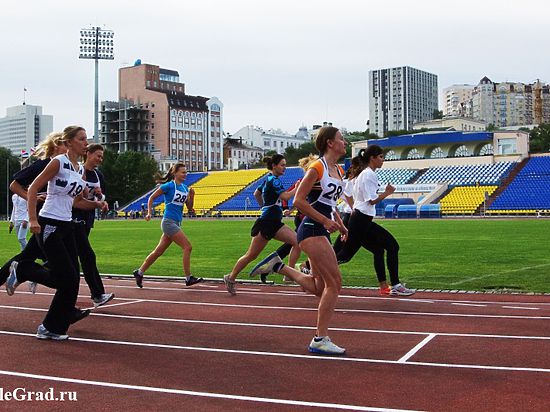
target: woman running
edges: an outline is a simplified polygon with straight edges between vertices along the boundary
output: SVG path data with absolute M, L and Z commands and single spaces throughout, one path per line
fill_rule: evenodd
M 194 212 L 193 206 L 194 200 L 194 189 L 190 189 L 183 183 L 187 175 L 186 166 L 182 163 L 176 163 L 170 169 L 166 176 L 161 180 L 162 184 L 157 188 L 149 198 L 147 205 L 147 214 L 145 218 L 148 222 L 153 215 L 153 203 L 155 199 L 164 194 L 165 209 L 163 218 L 161 222 L 161 228 L 163 233 L 157 246 L 146 258 L 140 267 L 133 272 L 137 286 L 143 288 L 143 277 L 148 268 L 160 257 L 173 242 L 180 246 L 183 252 L 183 268 L 185 276 L 184 278 L 186 286 L 190 286 L 203 281 L 203 278 L 196 278 L 191 273 L 190 264 L 190 260 L 192 249 L 192 245 L 180 227 L 181 225 L 184 204 L 186 205 L 189 212 Z
M 16 194 L 12 194 L 12 202 L 13 206 L 12 213 L 10 217 L 9 233 L 13 233 L 12 232 L 15 227 L 15 232 L 18 241 L 20 245 L 21 250 L 24 250 L 27 244 L 28 222 L 27 202 L 24 198 Z
M 399 244 L 391 233 L 373 221 L 376 214 L 375 206 L 395 191 L 395 187 L 388 184 L 383 193 L 378 194 L 380 183 L 376 174 L 376 170 L 381 167 L 384 162 L 383 149 L 377 145 L 369 145 L 367 149 L 362 149 L 358 156 L 363 164 L 364 169 L 355 180 L 353 192 L 354 204 L 354 209 L 349 221 L 349 233 L 348 238 L 343 247 L 338 253 L 337 257 L 339 263 L 349 262 L 361 246 L 373 253 L 375 271 L 379 282 L 381 295 L 402 296 L 410 296 L 416 291 L 408 288 L 400 282 L 398 272 L 398 260 Z M 391 283 L 391 289 L 387 284 L 385 271 L 384 254 L 386 254 L 387 265 Z
M 74 208 L 72 213 L 74 226 L 74 234 L 80 262 L 85 280 L 89 287 L 91 294 L 91 298 L 95 307 L 102 306 L 114 298 L 114 293 L 105 293 L 105 289 L 96 264 L 96 256 L 89 241 L 89 235 L 95 220 L 95 210 L 85 210 Z M 88 146 L 84 162 L 81 166 L 79 173 L 84 177 L 86 188 L 84 192 L 85 198 L 91 201 L 97 200 L 103 201 L 106 206 L 104 191 L 104 179 L 102 173 L 96 168 L 102 163 L 104 149 L 102 145 L 98 144 L 93 144 Z
M 276 255 L 282 260 L 284 259 L 290 254 L 288 265 L 291 267 L 295 267 L 296 263 L 300 256 L 300 253 L 295 253 L 291 254 L 292 244 L 285 243 L 279 247 L 276 251 L 272 253 L 260 261 L 252 270 L 253 272 L 258 266 L 262 266 Z M 305 215 L 293 205 L 292 209 L 287 209 L 283 212 L 285 216 L 289 216 L 293 210 L 297 210 L 294 219 L 295 231 L 297 231 Z M 320 157 L 316 155 L 311 154 L 306 157 L 299 159 L 298 164 L 306 173 L 310 164 Z M 296 190 L 303 178 L 300 178 L 286 191 L 295 193 Z M 306 261 L 301 269 L 304 273 L 309 274 L 309 263 Z M 262 283 L 266 283 L 266 278 L 267 274 L 260 274 Z M 288 200 L 282 202 L 283 209 L 287 208 Z M 289 277 L 284 277 L 284 282 L 293 282 Z
M 346 153 L 346 142 L 338 129 L 330 125 L 320 128 L 316 137 L 315 144 L 322 157 L 311 164 L 296 193 L 293 204 L 306 216 L 298 229 L 298 240 L 300 248 L 307 254 L 311 265 L 311 275 L 307 275 L 286 265 L 276 256 L 263 267 L 258 268 L 251 275 L 268 272 L 276 272 L 290 277 L 307 291 L 320 297 L 317 320 L 317 330 L 308 347 L 309 352 L 330 355 L 340 355 L 345 353 L 345 349 L 334 344 L 328 335 L 328 326 L 332 317 L 342 284 L 342 279 L 334 251 L 330 241 L 330 233 L 340 231 L 345 240 L 347 231 L 334 207 L 343 190 L 343 169 L 336 163 Z
M 296 233 L 282 222 L 283 215 L 282 204 L 282 200 L 288 200 L 294 195 L 295 191 L 285 191 L 285 190 L 279 178 L 283 175 L 286 169 L 286 161 L 283 155 L 279 154 L 263 158 L 263 161 L 267 166 L 270 171 L 264 183 L 255 191 L 254 195 L 260 204 L 262 213 L 260 217 L 256 220 L 251 230 L 252 239 L 249 248 L 245 254 L 238 259 L 230 273 L 225 275 L 223 279 L 228 292 L 232 295 L 236 295 L 236 290 L 235 281 L 240 272 L 251 262 L 255 260 L 272 238 L 288 244 L 292 245 L 293 250 L 290 255 L 296 254 L 295 261 L 300 253 L 297 241 Z
M 27 201 L 27 188 L 46 167 L 53 157 L 66 153 L 67 148 L 63 139 L 63 133 L 59 132 L 55 132 L 49 134 L 38 146 L 35 155 L 38 159 L 29 166 L 15 173 L 12 181 L 10 185 L 10 190 Z M 9 267 L 13 261 L 30 260 L 42 259 L 44 261 L 46 259 L 39 245 L 35 236 L 31 236 L 23 251 L 6 262 L 0 269 L 0 286 L 3 285 L 9 275 Z M 47 184 L 38 191 L 36 213 L 38 214 L 44 203 L 46 196 Z M 30 281 L 29 289 L 33 294 L 36 290 L 36 284 Z
M 57 289 L 43 323 L 38 328 L 36 337 L 40 339 L 63 340 L 68 339 L 67 331 L 70 324 L 86 316 L 90 311 L 77 311 L 75 307 L 79 286 L 78 256 L 74 238 L 72 220 L 72 204 L 82 207 L 89 206 L 90 210 L 104 205 L 102 201 L 89 202 L 81 197 L 85 184 L 79 172 L 78 159 L 86 153 L 87 143 L 87 136 L 84 128 L 77 126 L 69 126 L 63 130 L 63 138 L 67 147 L 67 153 L 59 155 L 52 159 L 30 186 L 27 192 L 30 230 L 34 234 L 48 261 L 48 270 L 31 260 L 13 261 L 10 266 L 10 274 L 6 282 L 6 292 L 12 296 L 19 284 L 26 281 L 32 281 Z M 47 197 L 37 218 L 36 208 L 38 192 L 47 182 Z

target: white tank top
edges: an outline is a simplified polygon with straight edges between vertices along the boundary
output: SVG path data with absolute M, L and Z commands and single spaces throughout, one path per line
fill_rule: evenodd
M 74 198 L 80 194 L 85 186 L 85 183 L 81 176 L 74 168 L 68 157 L 64 154 L 55 157 L 51 160 L 59 160 L 59 172 L 48 182 L 47 189 L 47 196 L 44 205 L 39 213 L 42 217 L 54 219 L 62 221 L 70 221 L 72 218 L 72 210 Z
M 321 187 L 321 193 L 318 198 L 316 202 L 322 203 L 328 206 L 335 207 L 343 191 L 344 182 L 341 180 L 342 176 L 339 168 L 337 165 L 337 171 L 341 178 L 334 178 L 329 175 L 329 168 L 325 160 L 322 156 L 319 160 L 320 160 L 323 166 L 323 173 L 319 180 L 319 183 Z

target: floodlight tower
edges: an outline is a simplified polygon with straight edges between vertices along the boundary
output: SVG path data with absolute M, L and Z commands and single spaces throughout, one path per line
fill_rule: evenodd
M 94 134 L 93 139 L 95 143 L 99 143 L 99 125 L 98 118 L 99 108 L 98 87 L 99 71 L 98 60 L 114 60 L 114 32 L 110 30 L 105 30 L 98 27 L 80 29 L 80 50 L 79 59 L 93 59 L 95 62 L 95 75 L 94 112 Z

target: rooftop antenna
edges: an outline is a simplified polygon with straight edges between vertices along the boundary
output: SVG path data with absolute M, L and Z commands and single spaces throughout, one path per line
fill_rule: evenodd
M 26 103 L 26 94 L 27 90 L 25 86 L 23 89 L 23 105 L 27 104 Z

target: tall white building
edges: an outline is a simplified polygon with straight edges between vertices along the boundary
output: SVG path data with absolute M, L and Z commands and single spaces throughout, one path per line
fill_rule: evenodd
M 369 71 L 369 119 L 370 131 L 382 137 L 386 131 L 401 130 L 412 130 L 413 124 L 433 119 L 433 112 L 438 109 L 438 81 L 436 75 L 407 66 Z
M 0 118 L 0 145 L 11 150 L 12 154 L 16 155 L 20 155 L 24 149 L 28 154 L 31 148 L 33 148 L 50 133 L 53 131 L 53 115 L 42 115 L 42 106 L 36 106 L 24 104 L 19 106 L 9 107 L 6 111 L 6 117 Z
M 443 115 L 446 117 L 472 117 L 471 108 L 471 104 L 472 94 L 475 86 L 467 84 L 457 84 L 444 88 L 442 92 L 443 98 Z

